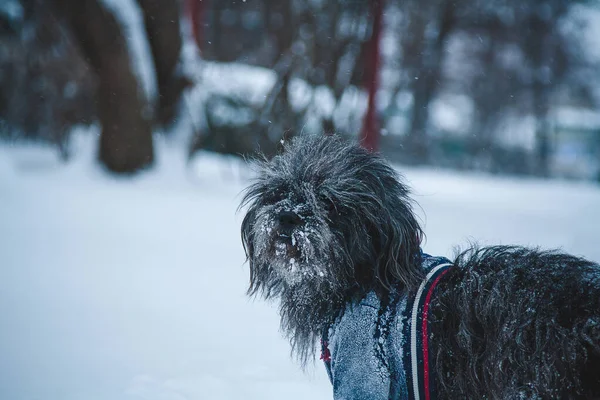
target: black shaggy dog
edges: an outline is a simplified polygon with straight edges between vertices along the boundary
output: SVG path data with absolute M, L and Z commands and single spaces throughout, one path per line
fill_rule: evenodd
M 307 137 L 293 140 L 280 155 L 262 165 L 257 181 L 248 188 L 242 204 L 248 209 L 242 224 L 242 238 L 250 266 L 250 293 L 279 300 L 282 330 L 290 340 L 293 352 L 304 364 L 320 349 L 337 399 L 447 398 L 452 399 L 534 399 L 600 398 L 600 267 L 593 262 L 558 252 L 506 246 L 471 248 L 451 261 L 422 253 L 420 246 L 423 233 L 413 212 L 409 191 L 397 173 L 380 157 L 336 137 Z

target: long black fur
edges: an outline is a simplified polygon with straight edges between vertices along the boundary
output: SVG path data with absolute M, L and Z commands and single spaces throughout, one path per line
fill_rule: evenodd
M 467 394 L 471 398 L 514 399 L 547 399 L 600 398 L 600 267 L 592 262 L 555 251 L 543 251 L 512 246 L 494 246 L 479 249 L 473 248 L 462 253 L 454 260 L 457 266 L 441 283 L 431 304 L 432 317 L 433 346 L 436 356 L 437 376 L 446 398 L 459 398 Z
M 381 157 L 334 136 L 297 138 L 287 145 L 283 153 L 261 164 L 256 182 L 248 188 L 242 204 L 247 210 L 242 226 L 242 240 L 250 266 L 250 294 L 279 300 L 282 330 L 290 340 L 293 353 L 304 363 L 313 356 L 323 329 L 339 317 L 347 305 L 375 290 L 384 306 L 393 303 L 393 292 L 413 292 L 423 277 L 420 268 L 420 245 L 423 234 L 413 210 L 408 188 L 397 173 Z M 441 283 L 432 302 L 432 349 L 436 357 L 437 379 L 441 398 L 600 398 L 600 266 L 591 262 L 564 254 L 517 247 L 470 248 L 455 259 L 455 267 Z M 389 328 L 388 311 L 381 309 L 376 331 L 384 336 Z

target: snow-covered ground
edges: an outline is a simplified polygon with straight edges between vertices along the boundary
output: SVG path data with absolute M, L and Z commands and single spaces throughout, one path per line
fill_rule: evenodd
M 289 357 L 289 347 L 279 334 L 276 307 L 244 296 L 248 274 L 239 237 L 240 214 L 235 213 L 247 175 L 237 162 L 205 154 L 186 166 L 182 150 L 166 143 L 158 144 L 158 167 L 137 177 L 114 179 L 95 165 L 90 138 L 79 138 L 75 160 L 63 166 L 50 149 L 28 146 L 11 147 L 0 144 L 0 399 L 20 400 L 143 399 L 154 400 L 213 399 L 329 399 L 332 393 L 323 368 L 318 363 L 305 374 Z M 484 175 L 463 175 L 429 170 L 403 169 L 414 189 L 428 237 L 425 250 L 431 253 L 450 255 L 454 246 L 476 239 L 483 243 L 518 243 L 560 248 L 600 262 L 600 187 L 583 184 L 494 178 Z

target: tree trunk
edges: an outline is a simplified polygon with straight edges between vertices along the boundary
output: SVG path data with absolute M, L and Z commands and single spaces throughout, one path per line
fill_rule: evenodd
M 379 76 L 380 42 L 384 4 L 384 0 L 375 0 L 371 2 L 371 11 L 373 20 L 371 37 L 368 44 L 367 59 L 365 63 L 366 68 L 365 73 L 365 83 L 368 89 L 368 108 L 364 119 L 363 128 L 361 136 L 361 142 L 364 147 L 371 151 L 376 151 L 379 145 L 380 133 L 377 118 L 376 98 L 378 87 Z
M 497 52 L 497 36 L 492 33 L 485 38 L 486 47 L 481 56 L 481 60 L 484 72 L 473 78 L 473 92 L 472 97 L 475 104 L 475 112 L 471 124 L 471 138 L 468 144 L 469 166 L 477 169 L 488 168 L 492 168 L 494 161 L 494 142 L 493 131 L 497 121 L 497 117 L 500 107 L 498 100 L 499 89 L 495 85 L 491 85 L 487 82 L 491 79 L 492 82 L 498 81 L 502 78 L 495 64 L 495 56 Z
M 439 13 L 428 12 L 422 8 L 420 4 L 413 4 L 412 16 L 416 30 L 416 42 L 412 44 L 413 55 L 412 70 L 414 74 L 413 91 L 413 106 L 411 118 L 411 126 L 406 145 L 411 162 L 417 164 L 427 163 L 429 156 L 429 142 L 427 134 L 427 125 L 429 121 L 429 105 L 440 82 L 441 72 L 442 54 L 446 39 L 454 26 L 454 3 L 447 0 L 441 0 L 442 4 L 436 3 L 435 8 L 440 10 Z M 437 36 L 432 40 L 427 38 L 426 32 L 429 28 L 429 18 L 437 13 Z
M 168 125 L 174 120 L 179 102 L 186 87 L 191 86 L 191 81 L 178 73 L 177 68 L 179 63 L 182 44 L 180 21 L 180 11 L 179 2 L 171 0 L 137 0 L 143 12 L 146 32 L 152 53 L 156 74 L 159 98 L 156 110 L 156 121 L 162 125 Z
M 536 172 L 539 176 L 548 177 L 549 175 L 550 144 L 548 134 L 549 136 L 550 126 L 548 119 L 548 113 L 549 107 L 547 99 L 549 95 L 549 91 L 540 83 L 535 82 L 533 90 L 533 102 L 534 114 L 536 122 L 535 132 L 536 142 L 536 148 L 535 152 L 536 160 Z
M 130 55 L 120 25 L 110 11 L 105 8 L 98 0 L 54 0 L 57 9 L 64 17 L 73 31 L 75 37 L 89 63 L 98 75 L 99 81 L 97 96 L 98 117 L 102 126 L 99 150 L 99 159 L 110 171 L 118 173 L 132 173 L 153 164 L 153 149 L 151 124 L 144 116 L 145 101 L 142 96 L 136 77 L 132 71 Z
M 548 114 L 549 110 L 549 99 L 552 89 L 552 73 L 553 51 L 552 20 L 543 18 L 536 14 L 529 20 L 529 25 L 532 32 L 527 50 L 527 54 L 530 59 L 533 72 L 532 92 L 533 112 L 536 122 L 535 134 L 536 140 L 535 159 L 536 173 L 540 176 L 547 177 L 549 174 L 549 167 L 550 145 L 548 136 L 549 132 Z

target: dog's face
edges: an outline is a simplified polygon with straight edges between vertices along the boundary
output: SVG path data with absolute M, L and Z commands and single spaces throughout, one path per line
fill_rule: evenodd
M 303 284 L 327 281 L 333 283 L 332 270 L 342 265 L 348 270 L 351 263 L 344 239 L 344 234 L 339 217 L 342 206 L 331 190 L 339 189 L 340 182 L 317 170 L 317 166 L 305 168 L 303 173 L 299 170 L 300 164 L 293 167 L 288 162 L 296 163 L 301 160 L 289 160 L 289 153 L 276 157 L 270 164 L 264 165 L 260 179 L 249 191 L 250 207 L 243 224 L 243 236 L 253 276 L 270 288 L 276 291 Z
M 307 280 L 323 279 L 328 272 L 328 264 L 334 257 L 332 246 L 340 246 L 338 239 L 332 233 L 331 225 L 332 207 L 322 195 L 318 194 L 319 189 L 312 188 L 310 183 L 296 187 L 292 187 L 292 183 L 285 180 L 277 183 L 269 195 L 262 198 L 260 208 L 256 210 L 254 233 L 254 242 L 255 260 L 261 260 L 269 265 L 274 275 L 290 286 L 296 285 Z
M 409 282 L 413 274 L 410 258 L 418 251 L 421 231 L 412 213 L 408 192 L 393 169 L 381 158 L 336 137 L 296 138 L 279 156 L 263 165 L 256 182 L 248 189 L 243 203 L 249 206 L 242 225 L 242 237 L 251 269 L 251 293 L 262 291 L 267 297 L 280 294 L 289 288 L 307 287 L 338 291 L 360 288 L 371 289 L 378 284 L 385 285 L 397 280 Z

